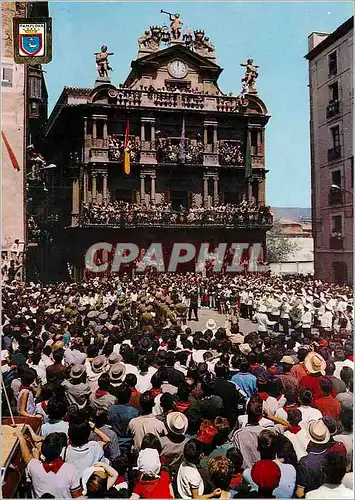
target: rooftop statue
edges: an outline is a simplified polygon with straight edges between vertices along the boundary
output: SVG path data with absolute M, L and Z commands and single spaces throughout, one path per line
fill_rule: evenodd
M 215 49 L 214 45 L 211 43 L 208 37 L 205 37 L 205 33 L 204 30 L 199 29 L 201 30 L 195 30 L 194 32 L 195 38 L 193 43 L 193 47 L 196 53 L 197 53 L 202 56 L 209 57 L 214 57 L 214 53 Z
M 259 68 L 259 66 L 253 64 L 253 59 L 248 59 L 246 63 L 240 63 L 241 66 L 246 67 L 245 75 L 244 76 L 241 81 L 245 84 L 248 93 L 257 93 L 257 91 L 255 87 L 255 83 L 258 76 L 257 68 Z
M 161 9 L 161 13 L 163 13 L 169 15 L 169 20 L 171 21 L 170 28 L 173 40 L 179 40 L 181 36 L 181 31 L 183 23 L 180 18 L 180 14 L 178 13 L 173 14 L 169 12 L 165 11 Z
M 146 30 L 142 36 L 138 39 L 139 49 L 140 50 L 148 49 L 148 51 L 150 50 L 155 51 L 159 50 L 160 46 L 161 38 L 161 28 L 157 26 L 151 26 L 149 30 Z
M 108 77 L 108 71 L 112 71 L 112 69 L 109 65 L 108 56 L 115 54 L 112 52 L 107 52 L 107 46 L 102 45 L 104 46 L 101 47 L 101 51 L 94 54 L 96 57 L 96 61 L 97 69 L 99 77 L 106 78 Z

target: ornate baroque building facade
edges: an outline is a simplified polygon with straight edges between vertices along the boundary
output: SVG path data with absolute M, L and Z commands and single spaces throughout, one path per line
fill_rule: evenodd
M 171 29 L 152 27 L 138 40 L 139 50 L 126 81 L 117 87 L 110 82 L 108 53 L 104 47 L 97 56 L 99 74 L 93 88 L 71 88 L 65 87 L 47 123 L 46 133 L 48 158 L 61 168 L 49 172 L 50 205 L 49 212 L 57 212 L 58 226 L 52 235 L 77 279 L 83 276 L 85 251 L 94 243 L 101 241 L 115 242 L 132 241 L 145 250 L 151 242 L 163 242 L 166 253 L 174 242 L 209 242 L 211 251 L 221 242 L 265 243 L 266 232 L 272 225 L 271 215 L 265 212 L 265 127 L 270 117 L 255 88 L 256 68 L 251 60 L 247 61 L 243 89 L 238 96 L 224 94 L 219 87 L 218 78 L 222 71 L 216 60 L 215 49 L 202 30 L 197 30 L 192 34 L 176 29 L 176 19 L 173 15 Z M 130 155 L 130 173 L 124 173 L 124 155 Z M 232 211 L 232 215 L 215 215 L 218 210 Z

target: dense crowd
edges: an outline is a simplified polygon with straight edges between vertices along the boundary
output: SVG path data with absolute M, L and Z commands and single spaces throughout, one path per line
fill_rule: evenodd
M 13 413 L 24 416 L 39 415 L 42 424 L 38 435 L 29 427 L 31 447 L 21 432 L 16 431 L 32 488 L 36 498 L 263 498 L 353 498 L 353 339 L 353 292 L 350 287 L 323 283 L 310 278 L 288 279 L 251 275 L 202 277 L 194 274 L 167 274 L 154 277 L 95 279 L 86 282 L 51 285 L 11 283 L 3 287 L 2 331 L 2 373 Z M 187 319 L 198 318 L 201 307 L 217 308 L 223 314 L 220 325 L 211 317 L 200 330 L 187 326 Z M 3 396 L 3 415 L 9 414 L 9 408 Z
M 236 225 L 261 224 L 270 223 L 272 216 L 269 207 L 265 206 L 258 207 L 252 202 L 243 201 L 239 205 L 231 204 L 220 204 L 207 208 L 199 207 L 186 209 L 182 207 L 178 210 L 174 210 L 170 202 L 160 203 L 156 205 L 148 206 L 141 204 L 122 201 L 114 201 L 102 206 L 96 203 L 84 203 L 82 221 L 85 224 L 146 224 L 150 225 L 163 224 L 192 224 L 196 223 L 211 224 L 232 224 Z

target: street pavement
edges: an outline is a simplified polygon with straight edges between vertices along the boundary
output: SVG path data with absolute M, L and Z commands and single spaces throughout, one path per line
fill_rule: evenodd
M 226 316 L 218 313 L 216 310 L 208 308 L 200 308 L 198 312 L 199 318 L 199 322 L 192 320 L 187 322 L 187 326 L 188 326 L 194 331 L 202 330 L 206 329 L 206 322 L 210 319 L 214 319 L 216 323 L 217 328 L 226 326 Z M 241 333 L 245 335 L 255 330 L 255 325 L 251 321 L 240 318 L 239 321 L 239 328 Z

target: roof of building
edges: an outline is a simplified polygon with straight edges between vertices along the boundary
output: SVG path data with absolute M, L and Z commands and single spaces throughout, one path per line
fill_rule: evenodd
M 322 52 L 342 37 L 352 29 L 354 24 L 354 17 L 352 16 L 321 42 L 304 56 L 308 60 L 312 60 Z

